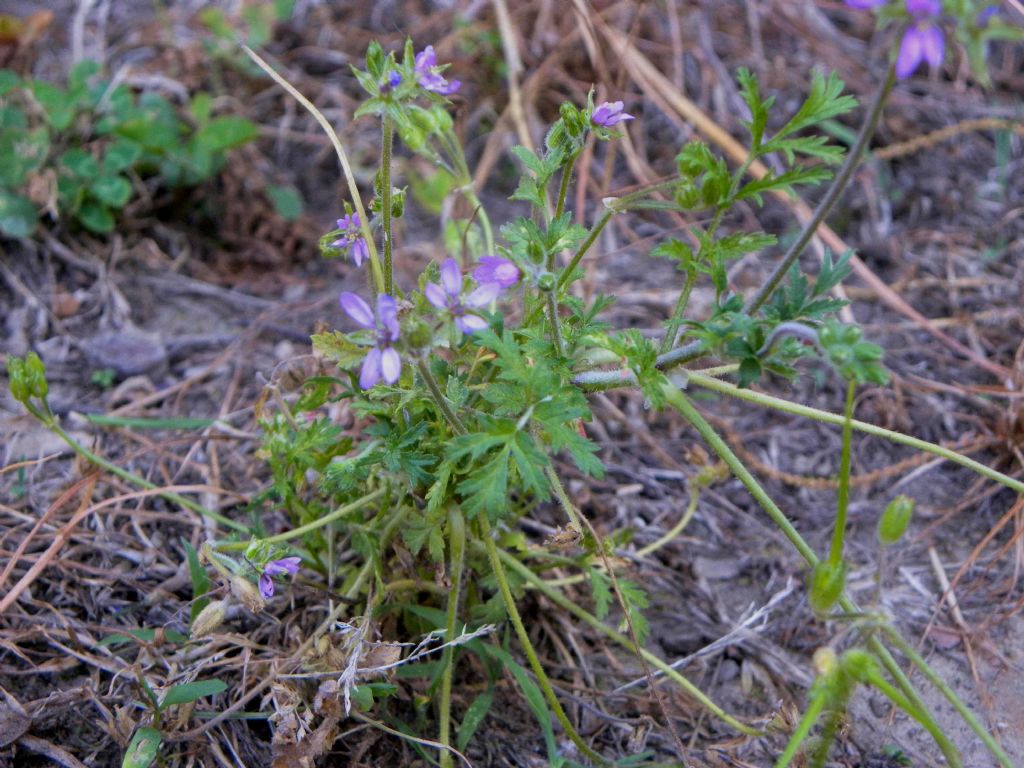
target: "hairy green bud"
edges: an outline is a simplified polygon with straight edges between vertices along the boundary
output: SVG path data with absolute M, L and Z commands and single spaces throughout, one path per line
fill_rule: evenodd
M 903 536 L 910 522 L 915 505 L 914 500 L 904 495 L 899 495 L 887 505 L 879 521 L 878 530 L 878 538 L 883 545 L 890 545 L 895 543 Z

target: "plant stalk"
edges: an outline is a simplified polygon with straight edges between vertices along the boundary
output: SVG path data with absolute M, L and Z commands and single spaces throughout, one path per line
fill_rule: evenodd
M 448 511 L 449 541 L 449 573 L 451 580 L 451 588 L 447 597 L 446 630 L 445 642 L 450 644 L 444 648 L 442 659 L 443 670 L 442 675 L 439 708 L 439 742 L 447 747 L 450 742 L 451 695 L 455 661 L 453 641 L 456 634 L 456 625 L 463 573 L 466 538 L 465 520 L 460 509 L 453 507 Z M 441 768 L 452 768 L 452 754 L 446 749 L 440 752 Z
M 837 512 L 834 531 L 829 556 L 829 563 L 834 568 L 838 567 L 841 561 L 849 503 L 852 442 L 852 421 L 856 384 L 855 380 L 851 379 L 848 383 L 844 413 L 841 456 L 838 482 L 837 503 Z
M 394 295 L 392 255 L 393 251 L 392 232 L 392 194 L 391 173 L 394 126 L 392 121 L 386 114 L 382 119 L 382 137 L 381 160 L 382 184 L 381 195 L 382 205 L 383 249 L 383 269 L 384 291 L 387 295 Z

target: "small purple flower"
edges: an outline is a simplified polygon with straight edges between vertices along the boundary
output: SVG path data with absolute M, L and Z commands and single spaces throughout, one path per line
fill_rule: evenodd
M 389 93 L 398 87 L 402 81 L 402 74 L 396 71 L 392 71 L 387 76 L 382 84 L 380 89 L 382 93 Z
M 360 219 L 358 213 L 352 213 L 337 220 L 337 229 L 342 230 L 342 236 L 331 243 L 332 247 L 343 249 L 350 249 L 350 254 L 356 266 L 359 267 L 363 261 L 369 258 L 369 250 L 365 239 L 362 235 Z
M 516 283 L 520 277 L 519 270 L 510 260 L 495 256 L 484 256 L 479 259 L 478 265 L 471 274 L 478 284 L 483 285 L 493 283 L 498 285 L 501 289 L 505 289 Z
M 440 269 L 441 285 L 432 282 L 425 285 L 424 294 L 430 303 L 437 308 L 448 311 L 454 318 L 457 327 L 464 333 L 469 334 L 487 327 L 487 321 L 467 311 L 485 306 L 494 300 L 501 291 L 501 285 L 497 282 L 485 282 L 463 299 L 461 295 L 463 278 L 458 263 L 450 258 L 442 262 Z
M 292 575 L 296 574 L 301 563 L 301 558 L 293 556 L 279 559 L 269 562 L 264 568 L 259 578 L 259 589 L 261 596 L 265 599 L 270 599 L 274 594 L 275 588 L 273 577 L 280 575 L 287 574 Z
M 898 78 L 903 79 L 909 77 L 924 60 L 933 68 L 940 66 L 944 55 L 944 37 L 941 29 L 937 23 L 941 10 L 941 3 L 937 0 L 906 0 L 906 9 L 912 18 L 912 22 L 905 32 L 898 51 L 895 70 Z
M 591 119 L 594 124 L 605 128 L 609 128 L 623 121 L 636 119 L 632 115 L 623 112 L 624 104 L 621 100 L 614 102 L 604 102 L 594 109 Z
M 874 8 L 885 4 L 889 0 L 845 0 L 846 4 L 851 7 L 862 10 Z
M 457 80 L 448 81 L 441 73 L 436 61 L 436 56 L 433 46 L 429 45 L 415 56 L 415 72 L 419 83 L 425 90 L 445 96 L 455 93 L 461 86 L 461 82 Z
M 361 389 L 370 389 L 382 380 L 391 385 L 398 381 L 401 368 L 401 358 L 392 345 L 399 339 L 400 330 L 397 315 L 397 307 L 393 298 L 385 294 L 379 294 L 377 298 L 377 311 L 375 315 L 367 303 L 354 293 L 342 292 L 339 300 L 342 308 L 359 326 L 376 332 L 376 345 L 367 353 L 361 368 L 359 382 Z

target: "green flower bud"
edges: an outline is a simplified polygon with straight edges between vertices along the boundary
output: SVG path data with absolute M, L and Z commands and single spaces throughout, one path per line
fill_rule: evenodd
M 867 652 L 860 649 L 850 649 L 843 654 L 840 660 L 840 665 L 845 673 L 858 682 L 868 684 L 874 675 L 876 668 L 874 658 Z
M 542 263 L 545 260 L 546 254 L 543 247 L 538 243 L 534 241 L 530 241 L 527 245 L 527 255 L 533 263 L 538 264 Z
M 809 595 L 809 601 L 813 609 L 818 613 L 825 613 L 834 606 L 841 596 L 845 585 L 846 565 L 841 561 L 836 567 L 827 561 L 823 560 L 816 565 L 812 573 Z
M 25 371 L 28 388 L 32 395 L 40 399 L 45 399 L 48 393 L 48 385 L 45 374 L 45 366 L 39 357 L 35 352 L 30 352 L 25 359 Z
M 899 495 L 887 505 L 879 521 L 878 530 L 879 541 L 884 545 L 890 545 L 895 543 L 902 537 L 908 526 L 915 506 L 914 500 L 904 495 Z
M 12 356 L 7 358 L 7 372 L 9 389 L 15 400 L 22 403 L 26 402 L 30 395 L 30 391 L 27 380 L 24 360 Z
M 557 285 L 556 276 L 552 273 L 546 271 L 537 276 L 537 285 L 540 290 L 547 292 L 554 291 Z

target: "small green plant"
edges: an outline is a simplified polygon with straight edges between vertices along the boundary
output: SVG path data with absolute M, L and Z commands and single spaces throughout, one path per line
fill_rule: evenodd
M 197 93 L 182 111 L 158 93 L 135 94 L 130 87 L 102 78 L 98 64 L 87 61 L 74 66 L 65 84 L 21 78 L 9 70 L 0 70 L 0 153 L 6 160 L 0 168 L 0 233 L 13 237 L 29 237 L 35 230 L 41 210 L 102 235 L 114 231 L 119 212 L 140 196 L 138 186 L 154 176 L 162 186 L 172 188 L 197 185 L 213 177 L 223 165 L 228 151 L 256 138 L 256 126 L 242 117 L 212 115 L 213 102 L 209 94 Z

